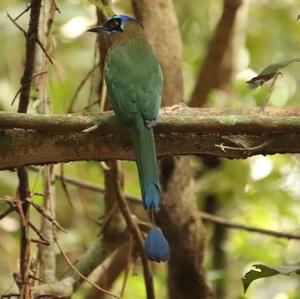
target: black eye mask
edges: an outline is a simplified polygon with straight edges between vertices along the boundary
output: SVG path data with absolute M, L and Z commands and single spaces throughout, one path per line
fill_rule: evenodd
M 122 20 L 119 18 L 113 18 L 104 23 L 103 26 L 104 29 L 109 32 L 122 32 L 124 31 L 122 27 L 123 27 Z

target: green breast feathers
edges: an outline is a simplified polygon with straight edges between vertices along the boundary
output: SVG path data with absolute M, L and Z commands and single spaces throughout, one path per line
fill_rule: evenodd
M 109 97 L 115 113 L 121 122 L 128 124 L 134 124 L 136 120 L 137 115 L 146 121 L 156 120 L 158 116 L 161 99 L 161 95 L 163 79 L 162 73 L 158 59 L 151 48 L 146 39 L 142 34 L 128 39 L 118 44 L 111 49 L 108 54 L 104 71 Z

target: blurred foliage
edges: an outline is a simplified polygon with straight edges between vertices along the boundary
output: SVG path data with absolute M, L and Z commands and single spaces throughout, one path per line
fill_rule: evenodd
M 205 196 L 212 193 L 216 196 L 220 205 L 219 214 L 232 220 L 250 225 L 283 231 L 300 232 L 300 184 L 300 159 L 298 155 L 276 155 L 267 157 L 255 157 L 240 161 L 224 160 L 220 168 L 206 172 L 197 183 L 198 207 L 202 207 Z M 245 41 L 238 49 L 236 71 L 230 84 L 232 88 L 230 92 L 218 91 L 211 93 L 208 105 L 221 107 L 228 106 L 241 107 L 258 105 L 262 102 L 268 90 L 269 83 L 254 91 L 247 89 L 245 82 L 270 64 L 299 57 L 300 47 L 300 22 L 296 22 L 299 12 L 299 0 L 252 0 L 249 9 L 248 23 L 245 30 L 237 34 L 244 35 Z M 233 299 L 242 298 L 299 299 L 300 281 L 294 278 L 278 277 L 253 283 L 244 298 L 241 280 L 244 270 L 254 262 L 259 262 L 277 265 L 286 264 L 300 264 L 300 245 L 298 241 L 278 239 L 257 234 L 234 230 L 230 231 L 223 247 L 227 257 L 226 267 L 217 276 L 212 268 L 212 257 L 211 250 L 206 251 L 206 268 L 213 284 L 221 277 L 225 277 L 227 298 Z M 96 22 L 95 9 L 87 0 L 67 0 L 58 2 L 61 13 L 56 15 L 53 33 L 55 67 L 51 67 L 48 79 L 50 95 L 54 113 L 66 113 L 77 86 L 92 67 L 95 59 L 95 35 L 85 32 L 88 27 Z M 184 43 L 183 55 L 185 94 L 185 101 L 190 97 L 201 64 L 205 56 L 209 40 L 222 11 L 222 1 L 208 1 L 174 0 Z M 62 245 L 74 261 L 92 243 L 100 229 L 91 219 L 98 219 L 103 214 L 103 198 L 100 194 L 68 186 L 72 203 L 69 202 L 59 182 L 57 182 L 57 203 L 58 221 L 68 229 L 68 234 L 58 233 Z M 24 61 L 24 38 L 20 31 L 7 19 L 6 13 L 16 16 L 26 7 L 24 1 L 10 0 L 1 0 L 0 5 L 0 37 L 2 41 L 0 49 L 0 110 L 16 111 L 17 103 L 11 106 L 11 102 L 18 89 Z M 18 271 L 18 224 L 16 216 L 12 214 L 0 221 L 0 293 L 12 287 L 12 273 Z M 283 76 L 278 79 L 270 100 L 269 105 L 280 107 L 292 105 L 298 106 L 300 90 L 300 69 L 298 64 L 294 64 L 283 70 Z M 103 186 L 103 172 L 99 163 L 89 162 L 68 163 L 64 167 L 65 174 Z M 125 298 L 145 298 L 145 291 L 139 261 L 131 269 Z M 16 174 L 11 171 L 2 171 L 0 175 L 0 198 L 6 195 L 14 196 L 17 185 Z M 125 189 L 128 194 L 140 195 L 135 167 L 132 162 L 123 162 L 125 170 Z M 90 80 L 85 85 L 76 101 L 75 110 L 80 111 L 96 98 L 96 88 L 92 86 L 94 80 Z M 156 289 L 162 299 L 167 298 L 165 285 L 167 280 L 165 266 L 154 266 Z M 131 13 L 130 1 L 114 1 L 113 9 L 117 12 Z M 42 182 L 39 174 L 31 173 L 31 191 L 42 192 Z M 28 13 L 17 21 L 24 29 L 27 25 Z M 120 291 L 123 278 L 121 276 L 114 286 L 114 292 Z M 62 258 L 58 258 L 59 272 L 63 272 L 66 266 Z M 194 164 L 195 172 L 203 167 L 197 159 Z M 39 216 L 33 211 L 32 215 L 34 223 L 39 223 Z M 211 236 L 211 225 L 207 225 L 209 242 Z M 0 210 L 4 211 L 6 205 L 0 201 Z M 75 298 L 83 298 L 83 293 L 77 292 Z M 34 112 L 35 103 L 33 101 L 29 111 Z M 97 105 L 89 110 L 94 111 L 100 110 Z M 40 196 L 34 196 L 35 201 L 41 202 Z

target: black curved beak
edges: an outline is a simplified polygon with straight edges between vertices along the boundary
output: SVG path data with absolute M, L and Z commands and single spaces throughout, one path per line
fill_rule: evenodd
M 101 25 L 102 26 L 95 26 L 88 29 L 87 32 L 94 32 L 98 33 L 100 32 L 104 32 L 106 31 L 105 27 Z

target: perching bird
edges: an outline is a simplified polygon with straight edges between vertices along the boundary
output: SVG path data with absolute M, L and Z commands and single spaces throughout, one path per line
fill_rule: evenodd
M 129 126 L 132 133 L 143 203 L 146 209 L 155 210 L 159 208 L 160 200 L 160 188 L 157 168 L 156 153 L 154 137 L 152 128 L 156 123 L 158 117 L 161 101 L 161 97 L 163 82 L 163 77 L 159 61 L 148 42 L 143 31 L 142 27 L 134 18 L 123 15 L 115 15 L 106 21 L 103 25 L 91 28 L 87 31 L 105 33 L 111 43 L 110 49 L 107 55 L 104 70 L 104 74 L 109 97 L 114 111 L 119 120 Z M 147 257 L 153 261 L 159 262 L 168 260 L 170 253 L 169 245 L 165 237 L 155 225 L 150 230 L 146 238 L 144 247 Z
M 109 52 L 107 56 L 104 71 L 105 79 L 108 91 L 108 95 L 115 113 L 121 122 L 127 124 L 131 129 L 143 201 L 144 207 L 147 209 L 155 210 L 159 208 L 160 194 L 160 189 L 157 168 L 155 142 L 152 128 L 156 123 L 158 117 L 160 106 L 163 81 L 163 77 L 159 61 L 148 42 L 144 34 L 142 26 L 133 18 L 125 15 L 116 15 L 107 20 L 102 26 L 95 26 L 87 31 L 106 33 L 111 45 Z

